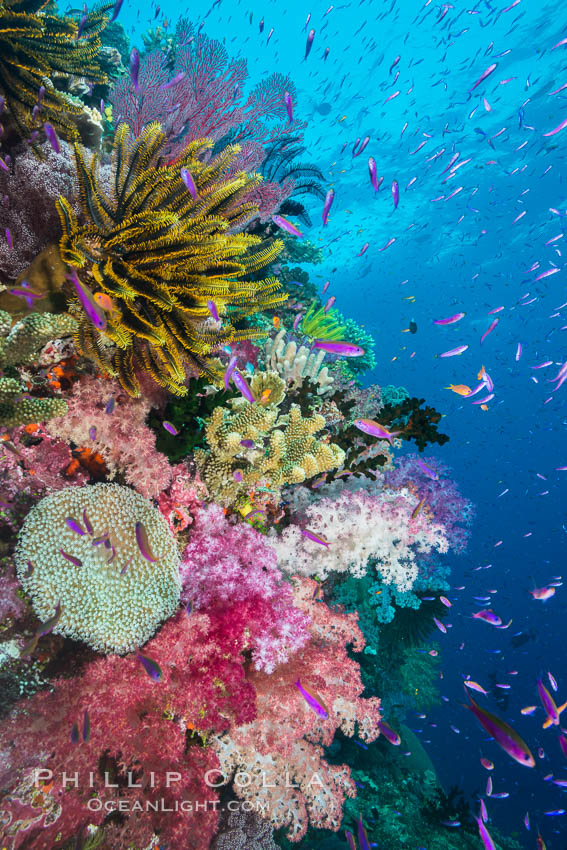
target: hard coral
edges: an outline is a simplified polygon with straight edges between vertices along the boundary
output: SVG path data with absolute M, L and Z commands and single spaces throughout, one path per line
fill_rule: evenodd
M 275 336 L 268 336 L 265 345 L 265 362 L 266 368 L 276 371 L 285 382 L 287 386 L 293 389 L 299 387 L 305 379 L 309 379 L 317 385 L 317 394 L 322 395 L 331 391 L 333 380 L 333 376 L 329 374 L 328 366 L 323 366 L 325 351 L 310 352 L 309 348 L 302 345 L 298 348 L 297 343 L 292 340 L 285 342 L 286 329 L 282 328 Z
M 292 404 L 288 415 L 279 415 L 278 404 L 283 400 L 283 381 L 274 373 L 257 372 L 251 384 L 255 398 L 261 398 L 264 376 L 274 376 L 269 379 L 280 384 L 280 393 L 270 395 L 266 403 L 256 402 L 251 404 L 242 398 L 230 400 L 231 410 L 220 406 L 215 408 L 205 427 L 209 452 L 197 450 L 195 458 L 208 489 L 221 504 L 229 505 L 261 481 L 267 481 L 276 495 L 284 484 L 300 483 L 324 471 L 340 466 L 344 459 L 344 453 L 338 446 L 318 440 L 314 435 L 325 427 L 325 419 L 319 415 L 303 418 L 299 406 Z
M 123 387 L 134 396 L 141 390 L 135 371 L 148 371 L 156 381 L 178 395 L 185 395 L 186 364 L 199 373 L 208 372 L 204 357 L 217 347 L 259 332 L 236 329 L 232 320 L 284 301 L 277 278 L 255 279 L 255 273 L 277 257 L 282 243 L 261 244 L 260 238 L 236 232 L 256 208 L 242 199 L 257 181 L 241 171 L 229 177 L 225 174 L 239 150 L 231 145 L 205 163 L 214 143 L 206 139 L 191 143 L 176 166 L 164 165 L 162 158 L 165 135 L 158 124 L 146 125 L 139 138 L 132 140 L 128 126 L 123 123 L 116 132 L 110 196 L 106 194 L 97 178 L 97 159 L 89 165 L 79 146 L 74 147 L 83 214 L 89 223 L 82 226 L 64 197 L 57 202 L 64 234 L 60 244 L 62 257 L 69 265 L 85 269 L 88 282 L 114 300 L 114 308 L 109 315 L 103 339 L 76 303 L 80 326 L 76 341 L 78 349 L 95 360 L 104 373 L 117 375 Z M 229 316 L 223 327 L 211 322 L 207 301 L 213 299 L 221 316 Z M 196 187 L 195 200 L 186 187 L 179 169 L 189 169 Z M 104 338 L 115 344 L 111 354 L 103 347 Z
M 115 484 L 98 484 L 93 486 L 68 488 L 45 497 L 30 511 L 20 532 L 15 557 L 18 579 L 31 596 L 35 612 L 42 621 L 53 617 L 59 605 L 62 615 L 52 631 L 87 643 L 102 652 L 126 653 L 142 645 L 154 634 L 158 625 L 175 611 L 180 594 L 179 561 L 176 544 L 161 514 L 148 502 L 132 490 Z M 138 522 L 145 529 L 150 551 L 139 541 Z
M 52 79 L 59 74 L 67 75 L 77 74 L 96 82 L 106 82 L 106 77 L 97 58 L 101 45 L 99 34 L 107 23 L 104 12 L 112 8 L 112 2 L 92 11 L 83 27 L 82 38 L 78 38 L 78 22 L 70 18 L 61 18 L 46 11 L 50 6 L 49 0 L 4 0 L 0 6 L 0 92 L 5 99 L 9 114 L 23 138 L 47 120 L 60 132 L 68 136 L 77 135 L 71 116 L 80 116 L 83 106 L 74 102 L 54 87 Z M 32 112 L 38 106 L 37 115 Z

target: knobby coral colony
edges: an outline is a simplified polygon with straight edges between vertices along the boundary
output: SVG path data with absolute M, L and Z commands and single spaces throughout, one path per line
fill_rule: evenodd
M 136 371 L 145 370 L 160 384 L 177 394 L 186 394 L 187 364 L 199 374 L 210 372 L 204 356 L 233 341 L 261 335 L 261 331 L 237 330 L 232 322 L 257 310 L 278 305 L 286 299 L 275 277 L 258 280 L 248 278 L 275 259 L 283 246 L 277 239 L 265 245 L 259 237 L 238 231 L 248 220 L 257 207 L 241 200 L 260 179 L 240 172 L 229 178 L 225 172 L 240 148 L 230 145 L 206 163 L 204 158 L 213 148 L 212 140 L 193 141 L 176 165 L 165 165 L 160 156 L 166 137 L 159 124 L 149 124 L 135 140 L 126 125 L 120 125 L 115 136 L 110 192 L 107 196 L 98 177 L 96 156 L 88 163 L 81 147 L 74 145 L 82 211 L 89 224 L 80 224 L 68 200 L 60 197 L 58 205 L 63 231 L 60 247 L 62 257 L 70 266 L 85 270 L 87 278 L 114 302 L 103 332 L 117 347 L 108 354 L 96 328 L 84 311 L 78 310 L 79 328 L 76 340 L 79 350 L 93 359 L 105 373 L 116 375 L 130 395 L 140 394 Z M 213 300 L 219 315 L 228 315 L 225 326 L 211 325 L 207 300 Z M 195 184 L 194 198 L 181 176 L 186 168 Z
M 1 0 L 0 5 L 0 94 L 4 99 L 4 104 L 19 133 L 24 138 L 37 131 L 46 122 L 66 137 L 74 137 L 77 132 L 71 116 L 81 116 L 84 105 L 74 102 L 54 86 L 52 78 L 58 74 L 68 77 L 75 74 L 94 82 L 104 83 L 107 79 L 97 60 L 101 45 L 99 35 L 109 21 L 105 13 L 112 9 L 113 3 L 106 4 L 90 12 L 83 23 L 79 35 L 79 22 L 70 18 L 61 18 L 50 13 L 51 0 Z
M 69 197 L 59 197 L 60 253 L 67 267 L 68 312 L 35 312 L 34 293 L 20 285 L 31 304 L 29 314 L 0 312 L 1 521 L 0 630 L 1 710 L 8 715 L 0 728 L 0 842 L 11 850 L 98 846 L 108 850 L 154 847 L 155 835 L 168 850 L 226 847 L 230 837 L 216 834 L 218 813 L 201 802 L 218 799 L 203 777 L 218 770 L 229 784 L 238 771 L 267 777 L 265 784 L 233 785 L 230 792 L 259 807 L 256 827 L 270 847 L 272 829 L 283 828 L 295 843 L 311 828 L 340 829 L 344 803 L 357 792 L 348 766 L 334 763 L 325 751 L 340 729 L 350 759 L 350 739 L 400 741 L 381 715 L 403 731 L 404 677 L 430 681 L 408 655 L 397 679 L 388 667 L 386 623 L 415 635 L 416 652 L 425 646 L 432 618 L 421 597 L 448 588 L 440 553 L 463 550 L 472 509 L 434 458 L 395 460 L 396 439 L 414 440 L 419 450 L 448 438 L 436 430 L 441 414 L 406 393 L 346 381 L 341 354 L 309 354 L 310 340 L 337 340 L 337 353 L 367 333 L 319 303 L 287 307 L 278 279 L 261 273 L 277 258 L 283 243 L 268 238 L 251 198 L 262 179 L 234 168 L 239 148 L 205 139 L 191 140 L 173 164 L 164 155 L 166 133 L 151 122 L 136 137 L 125 123 L 116 128 L 110 169 L 74 142 L 80 212 Z M 96 74 L 95 56 L 105 11 L 92 12 L 80 25 L 53 17 L 42 3 L 0 1 L 0 81 L 13 122 L 27 134 L 41 117 L 63 133 L 73 109 L 47 80 L 55 72 Z M 364 789 L 359 808 L 373 842 L 381 839 L 372 814 L 376 799 Z M 274 317 L 251 315 L 279 306 L 273 337 L 261 348 L 252 344 Z M 52 365 L 74 376 L 68 383 L 48 380 Z M 88 785 L 65 785 L 62 775 L 89 776 Z M 363 649 L 369 641 L 362 668 L 350 654 Z M 188 799 L 201 803 L 189 813 L 179 808 Z M 166 783 L 171 771 L 182 778 L 178 784 Z M 295 310 L 306 310 L 300 331 Z M 49 780 L 33 782 L 38 767 Z M 360 357 L 359 375 L 372 364 Z M 120 817 L 107 816 L 108 808 L 120 808 Z

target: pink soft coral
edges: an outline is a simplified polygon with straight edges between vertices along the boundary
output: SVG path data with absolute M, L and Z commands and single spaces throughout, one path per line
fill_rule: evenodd
M 92 450 L 100 454 L 112 476 L 121 473 L 126 481 L 146 498 L 155 497 L 171 483 L 172 473 L 166 457 L 155 449 L 155 435 L 145 423 L 150 407 L 146 398 L 132 398 L 126 395 L 116 382 L 87 377 L 74 385 L 73 394 L 67 399 L 69 412 L 63 417 L 52 419 L 48 424 L 48 431 L 61 439 Z M 115 398 L 115 407 L 113 413 L 106 413 L 106 407 L 111 397 Z
M 283 581 L 281 572 L 277 568 L 276 555 L 263 536 L 245 523 L 230 523 L 219 506 L 213 505 L 197 513 L 182 560 L 181 572 L 183 585 L 182 598 L 186 603 L 191 602 L 197 608 L 242 621 L 242 631 L 246 636 L 246 644 L 252 651 L 256 668 L 271 672 L 277 664 L 287 661 L 290 654 L 305 645 L 309 638 L 307 628 L 308 618 L 294 606 L 291 586 Z
M 173 480 L 170 487 L 159 495 L 157 499 L 157 506 L 167 521 L 172 532 L 176 533 L 184 530 L 193 523 L 193 517 L 201 507 L 208 494 L 206 486 L 200 479 L 197 471 L 193 477 L 182 462 L 171 469 Z
M 356 652 L 364 648 L 364 639 L 357 625 L 357 615 L 342 615 L 314 599 L 317 583 L 296 577 L 294 594 L 296 605 L 311 617 L 311 641 L 271 675 L 251 670 L 249 676 L 257 692 L 257 718 L 252 722 L 215 737 L 214 745 L 219 755 L 223 777 L 227 781 L 235 772 L 235 791 L 243 798 L 255 802 L 259 811 L 265 811 L 274 826 L 287 826 L 290 840 L 299 841 L 305 834 L 309 821 L 315 826 L 335 830 L 339 828 L 345 795 L 355 796 L 355 788 L 347 765 L 331 766 L 324 761 L 323 745 L 328 746 L 339 728 L 348 736 L 354 735 L 357 726 L 361 739 L 372 741 L 379 736 L 380 702 L 377 698 L 361 699 L 362 687 L 358 665 L 347 656 L 346 643 L 352 643 Z M 328 708 L 328 718 L 322 718 L 310 708 L 295 684 L 299 680 Z M 239 785 L 238 773 L 246 775 Z
M 113 849 L 148 845 L 155 830 L 172 850 L 201 850 L 209 845 L 217 820 L 212 806 L 204 807 L 202 802 L 216 800 L 216 794 L 207 784 L 206 773 L 219 765 L 213 749 L 205 748 L 198 732 L 187 738 L 187 729 L 222 732 L 231 724 L 249 723 L 254 717 L 254 688 L 245 676 L 240 622 L 233 627 L 231 619 L 179 611 L 144 648 L 144 654 L 155 660 L 161 667 L 161 681 L 155 683 L 135 656 L 106 656 L 87 665 L 81 677 L 55 681 L 53 692 L 36 693 L 27 703 L 21 703 L 0 731 L 0 785 L 4 790 L 1 838 L 10 849 L 33 845 L 34 850 L 52 850 L 57 834 L 66 839 L 90 823 L 100 824 L 108 810 L 104 809 L 124 801 L 126 816 L 111 845 Z M 54 780 L 49 795 L 30 791 L 30 776 L 37 777 L 36 768 L 52 772 L 39 775 Z M 82 732 L 86 715 L 91 727 L 87 740 L 73 741 L 71 732 L 75 723 Z M 173 810 L 183 799 L 202 804 L 200 810 L 190 812 Z M 24 832 L 19 821 L 28 815 L 33 802 L 34 820 Z M 78 774 L 79 782 L 63 788 L 63 775 Z M 146 811 L 147 804 L 162 800 L 164 809 Z M 102 809 L 94 808 L 91 799 L 101 801 Z M 168 783 L 168 772 L 180 775 Z M 112 778 L 105 782 L 104 771 Z

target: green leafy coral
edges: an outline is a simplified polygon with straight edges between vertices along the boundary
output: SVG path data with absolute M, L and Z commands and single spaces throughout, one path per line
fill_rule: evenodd
M 283 245 L 277 240 L 264 242 L 257 236 L 237 232 L 257 208 L 243 199 L 262 178 L 239 172 L 229 177 L 230 167 L 240 148 L 231 144 L 205 162 L 214 145 L 207 139 L 191 142 L 176 165 L 164 164 L 161 154 L 166 138 L 159 124 L 148 124 L 137 139 L 132 139 L 127 125 L 123 124 L 116 131 L 109 193 L 99 178 L 97 156 L 88 161 L 84 151 L 75 144 L 75 157 L 84 224 L 80 223 L 68 202 L 61 196 L 58 205 L 63 234 L 59 245 L 64 262 L 83 271 L 83 282 L 113 299 L 114 309 L 108 313 L 106 329 L 100 334 L 74 299 L 72 309 L 78 317 L 77 349 L 94 360 L 103 372 L 117 377 L 127 393 L 138 396 L 140 389 L 137 372 L 147 371 L 155 381 L 179 396 L 186 393 L 185 380 L 190 373 L 207 374 L 212 371 L 205 360 L 218 346 L 263 334 L 261 330 L 236 329 L 235 320 L 285 301 L 277 278 L 257 279 L 256 273 L 274 260 Z M 195 200 L 182 179 L 181 170 L 188 169 L 196 186 Z M 209 299 L 213 301 L 225 324 L 210 323 Z
M 1 0 L 0 5 L 0 93 L 5 99 L 10 116 L 22 136 L 26 136 L 46 122 L 50 122 L 57 131 L 68 137 L 76 136 L 76 128 L 71 118 L 82 113 L 84 105 L 73 101 L 54 86 L 52 79 L 57 75 L 77 75 L 93 82 L 104 83 L 107 78 L 101 68 L 98 56 L 101 45 L 99 35 L 108 21 L 104 13 L 113 8 L 113 3 L 109 3 L 89 13 L 80 38 L 78 38 L 78 22 L 70 18 L 61 18 L 47 11 L 51 6 L 50 0 Z M 32 113 L 38 102 L 40 88 L 44 90 L 37 118 Z
M 21 379 L 19 369 L 26 366 L 32 366 L 36 361 L 40 349 L 51 340 L 72 334 L 76 329 L 76 323 L 73 318 L 65 314 L 57 315 L 46 313 L 29 315 L 12 327 L 12 320 L 10 314 L 0 310 L 0 368 L 2 372 L 0 379 L 0 427 L 9 428 L 34 422 L 43 422 L 51 418 L 64 415 L 68 409 L 64 399 L 33 397 L 25 394 L 26 388 Z
M 226 407 L 216 407 L 205 428 L 208 451 L 198 450 L 194 455 L 201 475 L 214 499 L 225 506 L 233 504 L 261 482 L 266 482 L 275 495 L 284 484 L 300 483 L 324 471 L 340 466 L 344 460 L 344 453 L 336 444 L 326 442 L 314 436 L 325 427 L 325 419 L 319 414 L 303 418 L 299 405 L 292 404 L 288 414 L 281 415 L 278 407 L 284 397 L 284 383 L 275 372 L 257 372 L 251 382 L 252 393 L 258 401 L 251 403 L 242 398 L 231 399 Z

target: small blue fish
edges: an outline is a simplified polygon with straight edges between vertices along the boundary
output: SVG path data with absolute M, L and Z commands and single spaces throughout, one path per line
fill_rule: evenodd
M 140 661 L 146 672 L 154 682 L 159 683 L 162 679 L 162 672 L 158 663 L 153 659 L 144 655 L 138 651 L 136 655 L 137 659 Z

